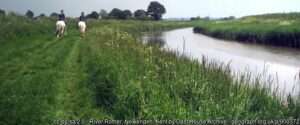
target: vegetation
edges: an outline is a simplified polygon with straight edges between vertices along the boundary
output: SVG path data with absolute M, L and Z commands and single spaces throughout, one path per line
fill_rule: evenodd
M 158 2 L 151 2 L 149 6 L 147 11 L 140 9 L 137 10 L 133 13 L 129 10 L 128 9 L 122 10 L 118 8 L 113 8 L 108 14 L 106 10 L 103 9 L 102 8 L 98 14 L 96 11 L 94 11 L 86 16 L 87 18 L 94 19 L 99 19 L 99 17 L 102 19 L 118 19 L 125 20 L 129 19 L 146 20 L 150 20 L 152 19 L 157 20 L 161 20 L 164 13 L 165 15 L 166 11 L 166 10 L 163 5 Z M 50 17 L 57 17 L 59 13 L 55 13 L 55 12 L 51 14 L 50 13 Z M 31 18 L 31 15 L 33 18 L 33 12 L 31 11 L 26 12 L 30 15 L 26 15 Z M 136 18 L 133 18 L 134 17 Z
M 278 46 L 290 47 L 295 48 L 300 48 L 300 14 L 294 13 L 289 14 L 271 14 L 254 16 L 250 16 L 239 19 L 233 20 L 222 20 L 204 21 L 200 21 L 199 25 L 193 30 L 196 32 L 201 33 L 218 38 L 241 41 L 242 42 L 246 42 L 262 44 Z
M 108 18 L 108 14 L 106 10 L 102 9 L 101 8 L 99 15 L 101 18 L 102 19 L 107 19 Z
M 33 19 L 34 17 L 34 13 L 30 10 L 28 10 L 25 15 L 29 18 Z
M 123 11 L 117 8 L 114 8 L 114 10 L 113 8 L 109 14 L 109 17 L 113 19 L 120 19 L 124 18 L 124 14 Z
M 5 10 L 0 9 L 0 16 L 5 15 Z
M 131 19 L 132 17 L 132 12 L 129 10 L 125 10 L 123 11 L 119 9 L 115 8 L 109 13 L 109 17 L 112 19 L 120 19 L 124 20 L 127 19 Z
M 59 14 L 55 12 L 54 12 L 50 14 L 50 17 L 55 18 L 57 18 Z
M 122 18 L 127 19 L 128 19 L 132 18 L 133 14 L 132 13 L 130 10 L 125 10 L 123 11 L 124 17 Z
M 153 3 L 152 1 L 148 7 L 148 14 L 153 17 L 154 20 L 161 20 L 162 16 L 162 15 L 166 13 L 166 10 L 164 6 L 158 2 L 157 1 L 153 1 Z
M 99 19 L 99 14 L 95 11 L 92 12 L 85 17 L 89 18 L 94 19 Z
M 161 50 L 158 46 L 142 44 L 140 40 L 141 32 L 149 32 L 189 26 L 193 26 L 195 22 L 135 21 L 99 20 L 90 20 L 87 36 L 81 39 L 76 27 L 76 20 L 68 20 L 68 30 L 66 36 L 62 39 L 54 38 L 55 20 L 45 18 L 36 21 L 24 17 L 11 15 L 7 17 L 0 17 L 0 43 L 0 120 L 0 124 L 11 125 L 19 124 L 42 125 L 52 124 L 53 120 L 66 119 L 80 119 L 84 120 L 95 119 L 267 119 L 300 118 L 300 100 L 289 99 L 288 104 L 284 106 L 279 98 L 272 95 L 268 89 L 260 86 L 257 79 L 256 86 L 250 86 L 247 75 L 243 76 L 237 81 L 232 79 L 230 72 L 226 65 L 219 64 L 205 59 L 200 63 L 196 60 L 191 60 L 178 54 Z
M 141 9 L 137 10 L 134 12 L 134 17 L 137 19 L 143 20 L 147 18 L 147 12 L 145 10 Z
M 294 12 L 290 12 L 292 13 L 273 13 L 269 14 L 257 15 L 247 16 L 243 17 L 243 19 L 252 18 L 260 19 L 261 20 L 266 19 L 270 20 L 271 19 L 280 20 L 278 19 L 283 20 L 299 20 L 300 16 L 300 13 Z
M 38 16 L 41 17 L 45 17 L 47 16 L 43 13 L 42 13 Z

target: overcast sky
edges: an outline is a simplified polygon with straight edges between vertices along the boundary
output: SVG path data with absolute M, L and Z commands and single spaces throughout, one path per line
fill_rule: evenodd
M 217 17 L 234 16 L 238 17 L 248 15 L 267 13 L 282 12 L 300 12 L 300 0 L 155 0 L 162 3 L 166 7 L 167 11 L 166 18 L 175 17 L 187 17 L 198 16 L 205 17 L 203 16 Z M 101 9 L 105 9 L 109 12 L 112 8 L 129 9 L 133 11 L 137 9 L 146 9 L 151 0 L 0 0 L 0 8 L 7 10 L 14 11 L 23 14 L 29 9 L 33 10 L 37 14 L 44 13 L 48 15 L 53 12 L 59 12 L 60 9 L 64 9 L 67 16 L 78 16 L 82 10 L 87 13 L 95 10 L 99 12 Z

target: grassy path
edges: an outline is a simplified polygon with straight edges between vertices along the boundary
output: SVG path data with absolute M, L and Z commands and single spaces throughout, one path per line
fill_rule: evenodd
M 33 39 L 14 41 L 15 43 L 9 43 L 1 47 L 0 51 L 1 53 L 0 59 L 1 63 L 0 68 L 1 72 L 0 79 L 0 87 L 5 89 L 1 89 L 0 94 L 0 108 L 1 112 L 0 117 L 6 119 L 0 123 L 11 124 L 23 123 L 32 124 L 50 123 L 54 120 L 63 119 L 68 119 L 99 118 L 101 112 L 93 107 L 93 96 L 86 83 L 88 75 L 85 71 L 85 66 L 81 60 L 84 56 L 86 54 L 83 47 L 84 41 L 75 35 L 66 37 L 63 39 L 50 38 L 46 34 L 46 36 Z M 4 48 L 12 48 L 8 50 Z
M 1 55 L 1 73 L 0 78 L 1 82 L 0 87 L 6 89 L 1 89 L 0 94 L 1 92 L 1 113 L 0 118 L 4 117 L 6 121 L 2 121 L 3 123 L 14 124 L 20 123 L 29 124 L 36 124 L 43 123 L 51 119 L 51 113 L 49 108 L 54 102 L 53 98 L 55 85 L 53 79 L 56 78 L 58 73 L 55 67 L 59 64 L 59 60 L 65 56 L 63 51 L 68 51 L 68 49 L 62 47 L 63 42 L 53 39 L 47 40 L 47 37 L 41 37 L 38 39 L 33 39 L 30 41 L 20 41 L 24 42 L 24 46 L 20 46 L 12 47 L 12 49 L 7 51 L 7 53 L 0 53 L 4 56 Z M 0 50 L 6 50 L 8 49 L 2 48 Z
M 57 80 L 57 90 L 58 88 L 56 99 L 57 104 L 55 108 L 56 112 L 56 119 L 82 119 L 99 118 L 99 110 L 93 107 L 93 102 L 92 98 L 93 94 L 89 89 L 86 83 L 88 75 L 85 71 L 85 67 L 82 55 L 86 54 L 88 53 L 83 53 L 85 48 L 83 48 L 85 43 L 79 37 L 75 37 L 75 40 L 71 41 L 66 40 L 66 42 L 72 42 L 72 48 L 65 59 L 62 65 L 62 78 Z

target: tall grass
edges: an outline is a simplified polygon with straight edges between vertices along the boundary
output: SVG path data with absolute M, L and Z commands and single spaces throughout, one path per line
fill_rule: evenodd
M 52 32 L 55 28 L 52 24 L 53 20 L 49 19 L 44 19 L 34 20 L 21 16 L 11 13 L 11 14 L 4 16 L 0 16 L 0 26 L 1 24 L 0 31 L 0 41 L 1 43 L 12 40 L 15 40 L 21 37 L 33 37 L 38 35 L 47 33 Z
M 283 105 L 278 97 L 274 96 L 266 89 L 261 88 L 257 82 L 257 86 L 250 86 L 248 77 L 242 77 L 237 81 L 233 79 L 227 66 L 205 59 L 201 62 L 171 52 L 163 51 L 157 46 L 143 44 L 140 40 L 141 33 L 194 25 L 190 22 L 117 21 L 110 20 L 108 21 L 89 21 L 87 36 L 81 40 L 73 20 L 68 28 L 68 35 L 61 39 L 55 39 L 51 29 L 43 29 L 50 32 L 29 31 L 33 34 L 26 37 L 10 28 L 12 35 L 6 38 L 6 46 L 0 46 L 0 119 L 0 124 L 29 124 L 34 125 L 49 124 L 58 119 L 80 119 L 84 120 L 95 119 L 266 119 L 299 118 L 300 101 L 290 99 L 288 105 Z M 52 27 L 55 21 L 45 19 L 47 23 L 39 23 L 29 20 L 28 25 L 34 29 Z M 20 19 L 12 28 L 28 24 L 20 23 L 28 19 Z M 7 21 L 1 23 L 8 23 L 10 18 L 23 18 L 21 17 L 5 17 Z
M 109 104 L 110 109 L 109 111 L 114 118 L 119 119 L 271 119 L 278 118 L 299 117 L 299 107 L 286 111 L 290 108 L 282 106 L 280 99 L 273 96 L 269 90 L 261 88 L 258 83 L 254 87 L 249 85 L 250 78 L 241 78 L 240 81 L 234 81 L 230 75 L 230 69 L 223 65 L 218 65 L 217 63 L 208 61 L 205 58 L 203 63 L 199 63 L 195 60 L 191 60 L 173 53 L 165 52 L 154 46 L 147 46 L 139 44 L 139 41 L 135 41 L 134 35 L 130 35 L 125 31 L 128 29 L 112 29 L 108 27 L 101 30 L 95 29 L 98 33 L 94 31 L 91 37 L 98 36 L 98 38 L 90 38 L 99 41 L 94 41 L 90 45 L 102 47 L 94 51 L 99 55 L 93 59 L 100 59 L 92 61 L 99 62 L 106 60 L 99 66 L 99 83 L 103 86 L 103 81 L 106 81 L 104 86 L 110 85 L 110 92 L 113 98 L 106 97 L 109 103 L 102 102 L 100 106 L 105 107 Z M 108 71 L 110 75 L 104 79 L 102 75 L 107 75 Z M 145 24 L 141 24 L 137 27 L 145 27 Z M 98 100 L 106 100 L 104 96 Z M 98 70 L 94 66 L 92 70 Z M 98 91 L 102 92 L 103 87 Z M 100 67 L 109 67 L 104 69 Z M 93 83 L 97 83 L 96 79 Z M 296 101 L 292 103 L 296 105 Z
M 198 26 L 194 28 L 195 32 L 201 33 L 218 38 L 232 40 L 237 40 L 235 41 L 254 43 L 270 45 L 287 47 L 296 48 L 300 48 L 300 31 L 299 27 L 300 25 L 299 20 L 299 16 L 294 14 L 280 14 L 276 15 L 266 15 L 254 16 L 246 17 L 241 19 L 226 21 L 199 21 Z M 290 18 L 283 18 L 288 17 Z

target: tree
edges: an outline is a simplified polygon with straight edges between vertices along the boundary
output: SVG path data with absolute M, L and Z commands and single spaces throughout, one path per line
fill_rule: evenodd
M 0 15 L 5 15 L 5 11 L 1 9 L 0 10 Z
M 87 15 L 87 18 L 98 19 L 99 19 L 99 14 L 95 11 L 91 12 L 93 13 Z
M 108 14 L 106 10 L 102 9 L 101 8 L 99 15 L 101 18 L 101 19 L 105 19 L 108 18 Z
M 145 10 L 139 9 L 140 10 L 136 10 L 134 13 L 134 17 L 137 19 L 145 19 L 147 16 L 147 12 Z
M 109 17 L 113 18 L 118 19 L 122 18 L 123 14 L 122 16 L 123 13 L 122 10 L 118 9 L 119 8 L 114 8 L 114 10 L 113 8 L 109 14 Z
M 164 6 L 158 2 L 157 1 L 153 1 L 153 3 L 152 1 L 148 7 L 148 14 L 155 20 L 161 20 L 162 16 L 162 15 L 166 13 L 166 10 Z
M 35 20 L 43 18 L 47 17 L 46 16 L 46 15 L 42 13 L 38 16 L 33 18 L 35 19 Z
M 229 16 L 228 19 L 230 20 L 234 20 L 235 18 L 235 16 Z
M 191 19 L 192 21 L 195 20 L 200 20 L 202 18 L 199 16 L 195 17 L 191 17 L 190 21 Z
M 59 14 L 55 12 L 54 12 L 50 14 L 50 17 L 57 18 Z
M 123 11 L 117 8 L 115 8 L 109 13 L 109 17 L 111 18 L 118 19 L 127 19 L 132 17 L 132 12 L 129 10 L 125 10 Z
M 211 17 L 207 16 L 202 19 L 206 20 L 210 20 L 210 18 Z
M 42 13 L 38 16 L 41 17 L 45 17 L 47 16 L 43 13 Z
M 132 12 L 129 10 L 124 10 L 122 16 L 124 17 L 121 19 L 127 19 L 132 17 Z
M 26 15 L 27 17 L 32 19 L 34 17 L 34 13 L 30 10 L 29 9 L 26 13 Z

